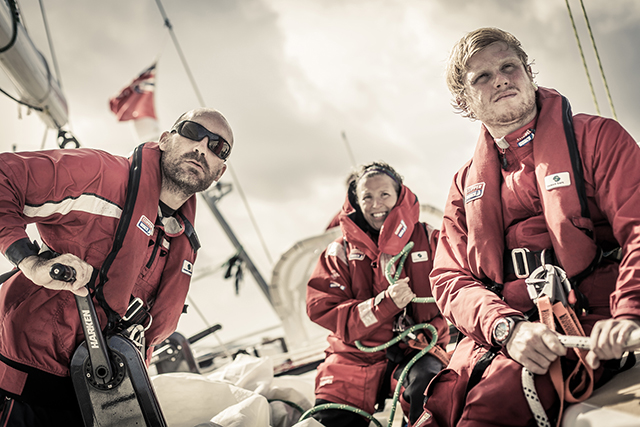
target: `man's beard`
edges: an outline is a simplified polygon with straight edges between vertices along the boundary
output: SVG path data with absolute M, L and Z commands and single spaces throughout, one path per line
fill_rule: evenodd
M 164 184 L 167 190 L 176 193 L 181 193 L 187 196 L 203 191 L 209 188 L 217 175 L 217 171 L 212 172 L 206 164 L 200 161 L 198 153 L 188 153 L 179 158 L 169 157 L 165 151 L 161 159 L 161 166 L 164 179 Z M 202 180 L 198 176 L 190 171 L 185 170 L 184 160 L 195 160 L 202 166 L 205 176 Z
M 534 94 L 531 98 L 526 98 L 520 103 L 514 107 L 500 111 L 492 111 L 488 114 L 478 115 L 478 119 L 489 126 L 503 126 L 515 123 L 529 116 L 529 113 L 536 110 L 536 100 Z

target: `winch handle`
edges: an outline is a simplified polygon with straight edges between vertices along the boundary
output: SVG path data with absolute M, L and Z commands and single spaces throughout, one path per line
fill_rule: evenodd
M 105 339 L 102 333 L 90 293 L 85 297 L 75 295 L 76 303 L 82 326 L 91 365 L 91 375 L 93 375 L 95 382 L 99 384 L 106 384 L 110 382 L 113 376 Z M 55 263 L 51 268 L 49 274 L 55 280 L 61 280 L 67 282 L 73 282 L 76 277 L 76 272 L 73 267 L 59 263 Z

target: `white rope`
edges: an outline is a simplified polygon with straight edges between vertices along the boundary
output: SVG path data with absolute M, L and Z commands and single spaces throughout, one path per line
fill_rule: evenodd
M 523 367 L 522 372 L 522 386 L 525 397 L 538 427 L 551 427 L 545 411 L 541 404 L 535 387 L 534 376 L 529 370 Z M 564 347 L 571 348 L 578 348 L 586 350 L 591 350 L 590 337 L 559 335 L 557 336 Z M 632 348 L 640 344 L 640 329 L 636 329 L 628 336 L 625 346 L 627 348 Z
M 523 367 L 522 372 L 522 386 L 525 397 L 538 427 L 551 427 L 551 426 L 545 411 L 540 401 L 535 387 L 534 376 L 528 369 Z

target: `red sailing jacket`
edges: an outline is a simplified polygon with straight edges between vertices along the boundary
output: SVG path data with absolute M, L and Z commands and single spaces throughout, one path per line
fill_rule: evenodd
M 321 256 L 307 286 L 307 312 L 311 320 L 330 330 L 326 362 L 319 367 L 316 382 L 316 397 L 333 401 L 348 403 L 372 412 L 379 382 L 386 366 L 385 352 L 365 353 L 357 349 L 353 342 L 359 340 L 365 346 L 373 347 L 385 343 L 395 337 L 392 328 L 394 319 L 401 311 L 385 292 L 389 285 L 384 275 L 384 269 L 388 261 L 401 250 L 409 241 L 413 241 L 415 245 L 405 262 L 401 277 L 410 276 L 409 285 L 418 297 L 431 297 L 429 278 L 438 231 L 427 225 L 427 233 L 423 223 L 419 223 L 419 204 L 417 198 L 407 187 L 403 186 L 398 202 L 386 219 L 380 232 L 378 245 L 354 222 L 351 216 L 355 211 L 348 197 L 339 216 L 343 236 L 331 243 Z M 435 304 L 412 303 L 413 319 L 418 323 L 430 322 L 438 330 L 438 343 L 444 347 L 449 341 L 448 326 Z M 365 367 L 374 364 L 380 365 L 372 369 Z M 354 388 L 342 388 L 346 385 Z
M 118 222 L 124 206 L 130 167 L 129 159 L 90 149 L 74 149 L 43 152 L 0 153 L 0 251 L 11 254 L 26 237 L 25 226 L 35 222 L 42 241 L 56 253 L 72 253 L 99 269 L 110 252 Z M 157 216 L 161 183 L 160 159 L 161 153 L 156 142 L 143 145 L 140 186 L 131 222 L 122 247 L 110 268 L 104 290 L 106 300 L 110 307 L 121 315 L 126 311 L 131 295 L 142 298 L 153 317 L 152 327 L 145 333 L 148 345 L 158 344 L 175 330 L 188 291 L 192 267 L 196 254 L 184 233 L 164 243 L 165 249 L 170 244 L 168 256 L 149 265 L 149 242 L 156 237 L 154 225 Z M 78 345 L 84 338 L 80 324 L 74 296 L 71 292 L 51 290 L 35 285 L 19 273 L 0 286 L 0 355 L 15 362 L 58 376 L 67 376 L 70 358 Z M 26 376 L 0 361 L 0 388 L 19 395 Z M 195 197 L 191 197 L 179 210 L 192 224 L 195 216 Z M 96 307 L 102 328 L 106 325 L 106 316 L 96 301 Z M 153 271 L 157 265 L 163 271 Z
M 448 198 L 432 276 L 433 292 L 444 315 L 470 339 L 463 339 L 456 349 L 448 366 L 430 384 L 425 394 L 429 395 L 420 426 L 457 425 L 460 420 L 475 420 L 484 425 L 499 425 L 511 419 L 534 422 L 522 389 L 520 365 L 501 353 L 491 362 L 478 385 L 467 391 L 468 380 L 476 363 L 491 343 L 491 327 L 498 317 L 521 314 L 533 307 L 523 279 L 504 280 L 502 255 L 505 249 L 526 248 L 536 251 L 552 247 L 562 267 L 572 276 L 584 269 L 593 257 L 593 243 L 584 231 L 592 231 L 597 244 L 606 251 L 621 245 L 624 255 L 620 264 L 604 259 L 593 273 L 580 282 L 578 289 L 587 297 L 591 314 L 579 318 L 587 336 L 596 321 L 607 317 L 640 319 L 640 172 L 640 149 L 631 136 L 614 120 L 581 114 L 573 116 L 573 125 L 582 167 L 590 218 L 583 218 L 576 194 L 577 187 L 562 126 L 561 96 L 555 91 L 540 87 L 536 96 L 539 114 L 533 122 L 505 137 L 510 147 L 506 149 L 507 169 L 501 170 L 495 141 L 483 125 L 473 158 L 455 175 Z M 536 385 L 543 407 L 548 410 L 558 399 L 549 375 L 535 376 Z M 503 284 L 502 299 L 487 289 L 481 281 L 488 280 Z M 532 141 L 526 138 L 530 127 L 536 130 Z M 509 405 L 494 405 L 507 400 Z
M 562 267 L 572 276 L 584 269 L 593 258 L 593 244 L 584 232 L 592 230 L 597 244 L 606 250 L 620 245 L 623 249 L 623 259 L 619 265 L 609 262 L 602 262 L 596 271 L 580 283 L 579 290 L 587 296 L 593 315 L 581 318 L 581 323 L 591 324 L 602 318 L 640 318 L 640 191 L 640 173 L 640 148 L 630 135 L 615 121 L 601 117 L 579 114 L 573 117 L 576 140 L 582 164 L 590 219 L 580 217 L 574 177 L 562 128 L 560 94 L 540 87 L 537 96 L 539 110 L 534 140 L 519 148 L 515 140 L 528 126 L 506 137 L 511 146 L 507 153 L 508 162 L 517 164 L 500 174 L 496 144 L 483 126 L 473 159 L 456 174 L 449 196 L 432 277 L 436 297 L 443 312 L 463 333 L 482 345 L 489 346 L 491 341 L 491 327 L 497 318 L 518 314 L 532 307 L 523 279 L 503 283 L 502 254 L 506 240 L 507 249 L 523 247 L 538 251 L 552 245 Z M 504 284 L 504 301 L 487 289 L 481 280 L 486 278 Z

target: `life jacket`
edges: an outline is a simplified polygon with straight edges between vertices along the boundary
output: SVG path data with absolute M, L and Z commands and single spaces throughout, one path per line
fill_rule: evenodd
M 593 226 L 587 207 L 581 163 L 573 131 L 571 110 L 568 101 L 555 90 L 539 88 L 537 98 L 539 115 L 533 148 L 536 175 L 546 223 L 558 262 L 570 277 L 578 276 L 591 266 L 599 250 L 593 238 Z M 487 278 L 496 283 L 504 283 L 503 255 L 504 251 L 504 228 L 500 193 L 501 185 L 500 166 L 495 141 L 484 127 L 467 174 L 465 193 L 465 205 L 468 233 L 467 254 L 471 270 L 477 278 Z

